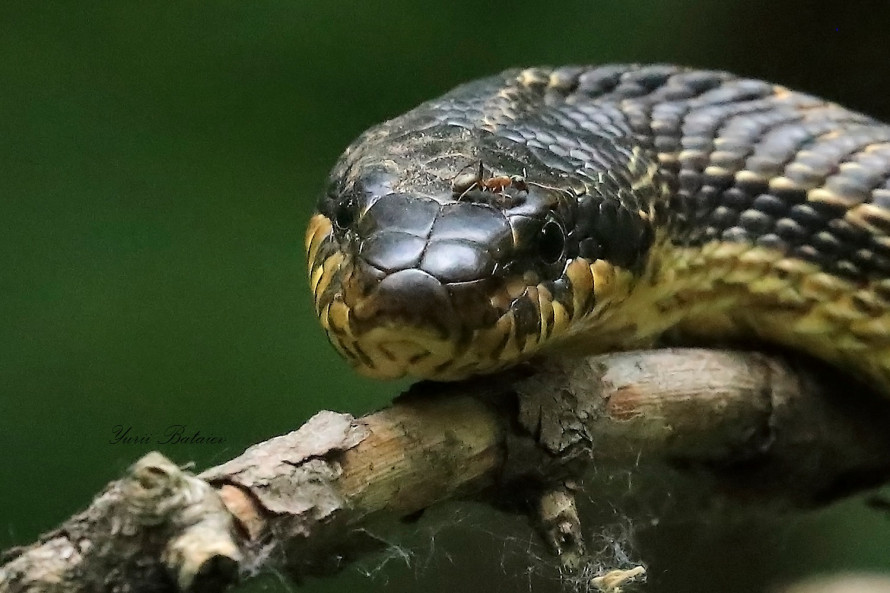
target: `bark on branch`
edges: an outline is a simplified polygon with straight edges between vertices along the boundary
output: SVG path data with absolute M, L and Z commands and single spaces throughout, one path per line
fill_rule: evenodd
M 793 506 L 812 506 L 885 481 L 890 473 L 890 403 L 824 369 L 759 354 L 697 350 L 661 350 L 600 356 L 456 384 L 418 384 L 385 409 L 362 418 L 322 411 L 297 430 L 256 445 L 237 458 L 193 476 L 155 452 L 136 462 L 125 477 L 109 484 L 87 509 L 29 546 L 7 551 L 0 572 L 0 592 L 175 591 L 218 591 L 255 570 L 274 567 L 296 578 L 334 572 L 354 559 L 383 545 L 362 528 L 370 521 L 398 520 L 446 499 L 471 498 L 537 514 L 536 523 L 566 566 L 577 566 L 585 552 L 573 494 L 592 468 L 628 468 L 643 458 L 704 476 L 725 494 L 746 499 L 756 496 Z

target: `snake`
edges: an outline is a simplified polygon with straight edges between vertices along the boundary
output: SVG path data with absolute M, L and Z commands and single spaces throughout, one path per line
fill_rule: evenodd
M 447 382 L 496 371 L 535 359 L 647 348 L 667 338 L 681 344 L 761 343 L 801 351 L 854 376 L 890 396 L 890 126 L 834 103 L 781 85 L 723 72 L 660 64 L 619 64 L 515 69 L 464 84 L 360 135 L 337 160 L 306 232 L 309 281 L 318 318 L 334 347 L 362 374 L 378 378 L 413 377 Z

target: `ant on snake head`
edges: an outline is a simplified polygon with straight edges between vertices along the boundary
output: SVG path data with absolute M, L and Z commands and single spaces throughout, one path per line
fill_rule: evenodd
M 468 172 L 469 165 L 452 180 L 452 192 L 457 195 L 457 200 L 461 200 L 472 190 L 477 189 L 497 194 L 504 194 L 509 187 L 519 191 L 528 191 L 528 186 L 524 175 L 496 176 L 484 178 L 484 167 L 482 161 L 479 161 L 478 168 Z

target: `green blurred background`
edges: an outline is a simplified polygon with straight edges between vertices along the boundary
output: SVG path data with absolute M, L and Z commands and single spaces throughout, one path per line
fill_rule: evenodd
M 311 312 L 302 253 L 303 229 L 329 168 L 343 147 L 363 129 L 467 80 L 517 65 L 628 61 L 666 61 L 726 69 L 790 84 L 890 120 L 889 3 L 643 0 L 542 2 L 402 1 L 342 3 L 318 0 L 227 2 L 5 2 L 0 7 L 0 377 L 0 548 L 27 542 L 86 504 L 97 490 L 150 448 L 202 468 L 235 456 L 249 444 L 292 429 L 322 408 L 361 413 L 383 405 L 405 385 L 358 379 L 329 347 Z M 888 519 L 853 500 L 826 511 L 790 518 L 755 529 L 744 523 L 711 535 L 692 527 L 658 532 L 640 545 L 665 559 L 653 570 L 651 591 L 751 591 L 817 571 L 890 567 Z M 370 578 L 353 569 L 332 580 L 306 582 L 309 591 L 370 590 L 497 591 L 560 586 L 525 576 L 528 546 L 537 549 L 520 520 L 502 519 L 480 527 L 480 513 L 456 521 L 453 509 L 440 518 L 435 531 L 421 532 L 427 564 L 392 562 Z M 131 435 L 157 435 L 172 423 L 225 439 L 219 445 L 111 445 L 114 426 L 131 427 Z M 292 587 L 272 574 L 244 590 L 285 591 Z

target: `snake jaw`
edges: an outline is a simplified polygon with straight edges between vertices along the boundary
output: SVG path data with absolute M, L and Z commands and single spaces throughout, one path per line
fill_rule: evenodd
M 376 278 L 338 243 L 330 219 L 319 214 L 311 219 L 306 238 L 309 278 L 319 319 L 332 344 L 361 374 L 377 379 L 395 379 L 406 375 L 441 380 L 452 380 L 495 370 L 533 351 L 543 339 L 536 329 L 534 339 L 521 328 L 529 325 L 528 318 L 542 319 L 548 333 L 565 326 L 565 307 L 553 301 L 549 290 L 525 286 L 521 277 L 509 283 L 492 280 L 444 285 L 424 271 L 409 269 Z M 541 301 L 549 305 L 546 314 L 540 311 Z M 521 302 L 524 315 L 515 310 Z
M 310 283 L 314 293 L 316 310 L 322 325 L 334 347 L 363 375 L 380 379 L 392 379 L 409 376 L 438 380 L 455 380 L 500 369 L 532 356 L 542 348 L 570 335 L 574 323 L 587 314 L 592 301 L 579 292 L 592 290 L 591 268 L 580 260 L 573 261 L 566 267 L 566 275 L 579 291 L 570 290 L 567 283 L 541 280 L 528 273 L 501 281 L 491 279 L 470 283 L 443 284 L 422 270 L 410 269 L 375 278 L 361 265 L 360 260 L 338 245 L 329 219 L 317 214 L 310 223 L 306 243 L 309 260 Z
M 338 243 L 331 220 L 317 213 L 310 221 L 306 236 L 309 279 L 314 298 L 316 313 L 332 344 L 360 373 L 374 378 L 392 379 L 404 376 L 438 377 L 460 355 L 457 351 L 462 329 L 452 303 L 452 296 L 438 280 L 422 271 L 410 269 L 384 274 L 367 265 Z

